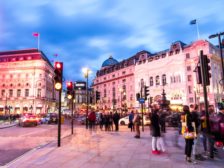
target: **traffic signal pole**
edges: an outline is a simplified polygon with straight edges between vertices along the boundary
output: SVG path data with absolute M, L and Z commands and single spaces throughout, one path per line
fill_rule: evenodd
M 205 111 L 206 115 L 206 119 L 207 129 L 208 133 L 210 133 L 209 116 L 208 109 L 208 104 L 207 91 L 206 76 L 206 72 L 205 68 L 206 64 L 204 57 L 205 57 L 207 56 L 203 55 L 203 51 L 201 49 L 200 54 L 200 61 L 202 80 L 203 89 L 204 99 Z
M 59 113 L 58 126 L 58 147 L 62 146 L 61 145 L 61 94 L 62 90 L 59 90 Z
M 141 104 L 141 108 L 142 120 L 142 132 L 144 132 L 144 120 L 143 116 L 144 118 L 143 113 L 143 103 L 139 103 Z M 143 97 L 143 92 L 142 94 L 143 90 L 141 86 L 141 93 L 140 91 L 141 96 L 140 94 L 141 98 Z
M 71 105 L 71 117 L 72 119 L 71 119 L 71 134 L 73 134 L 74 131 L 74 122 L 73 119 L 74 119 L 73 110 L 74 109 L 74 106 L 73 103 L 74 103 L 73 100 L 74 100 L 74 93 L 73 92 L 72 99 L 70 100 L 72 104 Z M 74 92 L 74 91 L 73 91 Z

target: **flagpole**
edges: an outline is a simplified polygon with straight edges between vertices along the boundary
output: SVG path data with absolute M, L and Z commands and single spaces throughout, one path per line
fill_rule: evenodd
M 198 25 L 198 21 L 197 19 L 196 24 L 197 32 L 198 39 L 199 41 L 200 37 Z
M 38 35 L 38 49 L 39 51 L 40 44 L 39 40 L 40 42 L 40 32 Z

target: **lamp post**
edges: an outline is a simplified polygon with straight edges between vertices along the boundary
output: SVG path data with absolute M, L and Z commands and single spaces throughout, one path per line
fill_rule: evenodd
M 217 37 L 218 37 L 219 43 L 220 55 L 221 59 L 222 71 L 222 80 L 224 80 L 224 71 L 223 58 L 222 47 L 221 36 L 224 35 L 224 32 L 222 32 L 220 33 L 214 34 L 209 36 L 209 40 L 210 39 Z M 223 86 L 224 88 L 224 85 Z
M 88 112 L 89 100 L 88 85 L 88 79 L 89 75 L 91 72 L 91 70 L 87 68 L 83 68 L 82 71 L 84 74 L 85 79 L 86 77 L 86 106 L 87 104 L 86 109 L 86 129 L 88 129 Z

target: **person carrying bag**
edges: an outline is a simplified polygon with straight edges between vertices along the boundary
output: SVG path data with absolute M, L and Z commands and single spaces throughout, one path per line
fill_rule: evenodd
M 184 107 L 183 105 L 183 113 L 181 117 L 182 124 L 182 128 L 181 132 L 183 136 L 185 139 L 185 149 L 186 161 L 188 162 L 192 162 L 191 158 L 192 148 L 194 142 L 194 138 L 196 138 L 196 132 L 195 125 L 193 121 L 192 116 L 190 112 L 189 106 L 185 105 Z

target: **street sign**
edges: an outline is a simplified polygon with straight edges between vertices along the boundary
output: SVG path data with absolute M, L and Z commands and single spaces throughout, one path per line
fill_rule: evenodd
M 145 99 L 143 98 L 139 98 L 138 102 L 139 100 L 139 104 L 140 102 L 141 104 L 145 103 Z

